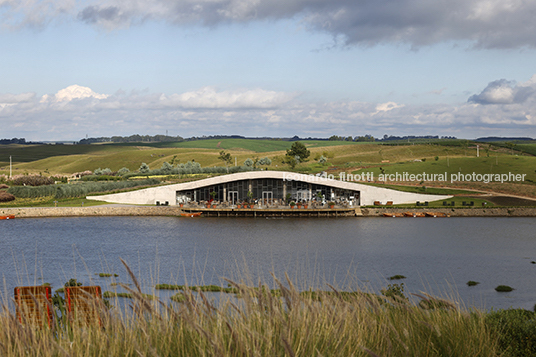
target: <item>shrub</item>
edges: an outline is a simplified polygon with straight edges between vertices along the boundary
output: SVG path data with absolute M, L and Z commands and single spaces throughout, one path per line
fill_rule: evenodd
M 68 183 L 68 177 L 66 176 L 52 176 L 50 177 L 55 183 L 59 182 L 64 183 Z
M 396 299 L 408 300 L 406 296 L 404 294 L 404 284 L 402 283 L 400 284 L 388 284 L 387 288 L 381 290 L 381 294 L 385 296 L 386 297 Z
M 54 196 L 56 191 L 56 187 L 60 185 L 47 185 L 43 186 L 34 187 L 30 186 L 13 186 L 8 189 L 7 192 L 13 195 L 17 198 L 34 198 L 50 196 Z
M 498 292 L 510 292 L 514 290 L 512 287 L 505 285 L 500 285 L 495 288 L 495 290 Z
M 9 188 L 9 186 L 5 184 L 0 184 L 0 189 L 5 189 Z
M 15 200 L 15 196 L 14 196 L 11 194 L 4 191 L 0 191 L 0 202 L 9 202 Z
M 129 173 L 131 171 L 128 168 L 124 167 L 122 168 L 118 171 L 119 176 L 120 175 L 124 175 Z
M 222 174 L 242 172 L 248 171 L 252 171 L 254 169 L 251 167 L 241 166 L 223 167 L 219 166 L 213 167 L 206 167 L 202 168 L 199 163 L 195 162 L 189 162 L 185 164 L 181 163 L 175 168 L 169 171 L 165 171 L 161 169 L 149 170 L 141 173 L 141 171 L 137 172 L 131 172 L 123 175 L 123 178 L 128 178 L 133 177 L 140 176 L 140 172 L 143 176 L 164 175 L 177 175 L 200 174 Z
M 405 279 L 406 277 L 402 275 L 395 275 L 390 277 L 389 276 L 389 280 L 396 280 Z
M 467 284 L 469 286 L 475 286 L 479 284 L 479 282 L 473 281 L 468 281 Z
M 164 162 L 161 167 L 160 170 L 163 172 L 167 173 L 171 173 L 173 169 L 173 167 L 170 163 L 166 162 Z
M 82 181 L 118 181 L 123 180 L 123 177 L 119 176 L 101 175 L 88 175 L 81 178 Z
M 536 313 L 525 309 L 507 309 L 503 310 L 493 311 L 486 315 L 485 320 L 486 324 L 494 335 L 498 338 L 499 344 L 499 348 L 508 356 L 518 357 L 525 356 L 536 356 Z
M 91 171 L 87 170 L 86 171 L 74 173 L 73 172 L 72 177 L 76 178 L 86 176 L 88 175 L 92 175 L 93 173 Z
M 267 165 L 267 166 L 271 165 L 272 161 L 270 158 L 266 157 L 265 158 L 261 158 L 258 163 L 260 165 Z
M 244 165 L 247 167 L 252 167 L 254 166 L 254 162 L 251 158 L 247 158 L 244 162 Z
M 143 174 L 149 173 L 150 169 L 148 165 L 146 163 L 142 163 L 139 169 L 139 172 Z
M 50 185 L 54 184 L 54 180 L 48 177 L 41 176 L 35 175 L 23 175 L 19 176 L 16 176 L 12 181 L 13 185 L 22 186 L 37 186 Z

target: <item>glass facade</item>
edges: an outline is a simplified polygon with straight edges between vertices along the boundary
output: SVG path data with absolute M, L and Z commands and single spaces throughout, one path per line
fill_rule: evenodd
M 186 203 L 191 201 L 198 202 L 216 200 L 214 201 L 225 202 L 229 201 L 234 202 L 246 201 L 248 198 L 248 192 L 251 191 L 253 200 L 259 200 L 268 198 L 274 200 L 285 201 L 285 195 L 290 194 L 291 200 L 298 201 L 309 201 L 313 199 L 331 200 L 352 201 L 359 205 L 359 191 L 345 190 L 323 185 L 315 184 L 293 180 L 294 181 L 286 181 L 279 179 L 254 179 L 250 180 L 242 180 L 204 187 L 192 190 L 176 191 L 177 203 Z

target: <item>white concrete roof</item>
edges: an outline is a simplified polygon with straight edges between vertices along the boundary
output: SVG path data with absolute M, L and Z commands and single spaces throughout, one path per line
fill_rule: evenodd
M 116 203 L 131 204 L 155 204 L 156 201 L 163 202 L 169 202 L 170 205 L 176 205 L 176 192 L 193 189 L 236 181 L 254 179 L 278 179 L 290 181 L 294 180 L 309 183 L 329 186 L 335 188 L 360 191 L 360 197 L 361 205 L 372 205 L 376 200 L 384 203 L 388 201 L 393 201 L 393 204 L 414 203 L 417 201 L 431 201 L 448 199 L 453 196 L 420 194 L 398 191 L 354 182 L 350 182 L 324 178 L 311 175 L 294 173 L 282 171 L 250 171 L 218 176 L 190 182 L 149 188 L 134 191 L 98 196 L 88 196 L 87 199 Z

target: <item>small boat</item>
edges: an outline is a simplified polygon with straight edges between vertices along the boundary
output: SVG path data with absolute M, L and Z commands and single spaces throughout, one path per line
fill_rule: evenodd
M 428 217 L 449 217 L 451 216 L 447 214 L 442 212 L 427 212 L 424 214 Z
M 404 217 L 404 214 L 402 213 L 383 213 L 383 216 L 386 217 Z
M 425 213 L 421 212 L 406 212 L 405 211 L 404 216 L 409 217 L 424 217 L 426 216 Z
M 0 220 L 4 220 L 13 219 L 15 218 L 15 215 L 0 215 Z
M 182 212 L 184 213 L 180 213 L 182 217 L 197 217 L 201 216 L 202 212 Z

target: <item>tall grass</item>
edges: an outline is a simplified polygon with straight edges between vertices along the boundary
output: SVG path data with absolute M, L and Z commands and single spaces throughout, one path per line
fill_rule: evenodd
M 274 356 L 499 356 L 498 342 L 486 326 L 484 313 L 466 311 L 456 308 L 454 304 L 426 296 L 421 296 L 424 308 L 397 297 L 388 298 L 366 293 L 345 294 L 335 289 L 307 294 L 300 293 L 290 279 L 283 282 L 274 277 L 273 282 L 278 288 L 279 294 L 274 294 L 264 282 L 255 287 L 228 280 L 229 284 L 239 291 L 239 299 L 226 295 L 214 302 L 204 292 L 185 289 L 183 303 L 169 304 L 144 296 L 137 279 L 125 263 L 134 287 L 122 286 L 133 295 L 130 314 L 117 308 L 109 310 L 102 303 L 99 307 L 101 325 L 76 327 L 58 318 L 52 328 L 21 325 L 10 310 L 5 307 L 0 316 L 0 355 L 8 357 L 23 356 Z

